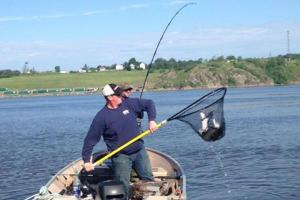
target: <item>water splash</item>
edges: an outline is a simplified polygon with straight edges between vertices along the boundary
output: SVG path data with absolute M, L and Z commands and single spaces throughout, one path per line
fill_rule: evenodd
M 215 150 L 214 146 L 212 144 L 208 146 L 210 147 L 210 149 L 215 155 L 217 159 L 219 162 L 221 170 L 225 178 L 225 184 L 227 191 L 228 194 L 231 194 L 232 191 L 229 183 L 228 173 L 226 172 L 223 161 L 222 160 L 221 154 Z

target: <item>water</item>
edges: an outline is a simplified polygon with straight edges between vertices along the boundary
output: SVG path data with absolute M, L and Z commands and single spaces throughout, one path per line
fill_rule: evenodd
M 177 160 L 183 168 L 187 177 L 187 189 L 188 199 L 194 200 L 207 199 L 219 200 L 230 199 L 236 200 L 245 199 L 300 199 L 300 86 L 244 88 L 229 89 L 225 99 L 224 109 L 227 126 L 227 131 L 225 137 L 214 143 L 205 142 L 186 125 L 178 121 L 173 121 L 162 127 L 159 131 L 145 139 L 146 145 L 168 154 Z M 0 178 L 0 199 L 23 199 L 38 191 L 42 185 L 46 184 L 53 174 L 71 161 L 81 156 L 81 149 L 86 132 L 95 114 L 103 105 L 103 100 L 101 96 L 96 96 L 36 97 L 32 98 L 0 99 Z M 154 99 L 157 105 L 158 121 L 165 119 L 186 106 L 207 92 L 207 90 L 193 90 L 189 91 L 155 92 L 146 93 L 144 97 Z M 95 149 L 104 149 L 104 144 L 100 143 Z

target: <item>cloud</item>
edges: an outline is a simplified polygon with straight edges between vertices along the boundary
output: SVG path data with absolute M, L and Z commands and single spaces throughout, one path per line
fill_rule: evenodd
M 121 11 L 126 11 L 134 9 L 140 9 L 145 8 L 149 6 L 148 4 L 133 4 L 129 5 L 121 6 L 119 8 L 108 10 L 101 10 L 87 11 L 82 13 L 81 15 L 88 16 L 92 15 L 96 15 L 108 13 L 115 13 Z
M 57 19 L 61 18 L 70 17 L 74 15 L 68 14 L 57 14 L 55 15 L 50 15 L 43 17 L 46 18 L 53 19 Z M 42 16 L 41 18 L 43 18 Z
M 96 15 L 100 13 L 100 11 L 88 11 L 81 14 L 87 16 L 93 15 Z
M 95 10 L 93 11 L 87 11 L 82 13 L 81 15 L 86 16 L 97 15 L 102 14 L 115 12 L 112 10 Z
M 132 4 L 130 5 L 122 6 L 114 10 L 100 10 L 86 11 L 81 13 L 73 14 L 67 13 L 63 14 L 59 14 L 32 16 L 26 16 L 28 17 L 20 16 L 5 16 L 1 17 L 0 15 L 0 22 L 23 21 L 26 20 L 28 21 L 33 20 L 40 20 L 38 21 L 45 19 L 59 19 L 68 17 L 85 16 L 100 15 L 98 14 L 112 13 L 122 11 L 126 11 L 134 9 L 140 9 L 145 8 L 149 6 L 148 4 Z
M 135 9 L 143 9 L 151 6 L 151 4 L 130 4 L 122 6 L 118 7 L 120 8 L 104 10 L 106 9 L 101 10 L 97 10 L 85 11 L 81 13 L 74 14 L 68 13 L 59 14 L 43 15 L 25 16 L 27 17 L 21 16 L 0 16 L 0 23 L 2 22 L 23 21 L 30 21 L 37 20 L 39 21 L 47 19 L 60 19 L 69 17 L 86 16 L 90 16 L 103 14 L 112 13 L 116 13 L 122 11 L 127 11 Z M 179 0 L 175 0 L 177 1 L 172 1 L 168 3 L 158 3 L 158 5 L 176 5 L 181 4 L 187 3 L 190 1 Z M 153 3 L 152 5 L 157 5 Z
M 174 0 L 176 1 L 171 1 L 166 3 L 162 3 L 162 5 L 173 6 L 181 5 L 182 4 L 186 4 L 190 3 L 197 4 L 197 2 L 196 1 L 182 0 Z
M 176 1 L 172 1 L 166 4 L 170 5 L 175 5 L 188 3 L 190 1 L 178 0 L 174 0 Z
M 139 9 L 144 8 L 150 6 L 147 4 L 131 4 L 133 5 L 122 6 L 121 5 L 120 10 L 124 11 L 134 9 Z
M 36 41 L 25 43 L 16 42 L 6 43 L 0 43 L 0 53 L 1 57 L 0 64 L 0 68 L 14 66 L 20 69 L 25 61 L 29 61 L 37 70 L 41 70 L 38 66 L 45 66 L 48 70 L 53 68 L 54 65 L 59 65 L 68 70 L 74 70 L 85 63 L 92 67 L 101 64 L 109 65 L 115 63 L 122 63 L 133 57 L 140 61 L 148 63 L 152 56 L 161 33 L 159 32 L 148 32 L 148 33 L 129 35 L 121 35 L 117 37 L 106 36 L 98 39 L 88 40 L 80 40 L 65 42 Z M 167 32 L 158 50 L 156 57 L 171 58 L 185 60 L 203 58 L 210 58 L 214 56 L 225 56 L 232 55 L 246 57 L 264 57 L 269 56 L 270 51 L 273 55 L 286 54 L 286 31 L 288 26 L 290 33 L 290 38 L 291 42 L 290 47 L 292 53 L 300 53 L 300 25 L 287 26 L 277 25 L 262 25 L 264 26 L 244 27 L 195 29 L 182 32 L 179 31 Z
M 205 58 L 210 58 L 213 56 L 224 56 L 231 55 L 247 57 L 268 57 L 271 51 L 273 55 L 286 54 L 287 45 L 286 42 L 286 30 L 283 26 L 277 25 L 276 26 L 270 25 L 263 25 L 265 26 L 249 27 L 219 28 L 195 30 L 184 33 L 183 32 L 171 33 L 167 34 L 161 46 L 158 56 L 165 57 L 172 57 L 180 59 Z M 293 37 L 293 52 L 299 52 L 300 38 L 300 27 L 298 26 L 291 28 Z
M 211 46 L 218 45 L 229 45 L 235 43 L 239 43 L 249 41 L 265 40 L 267 38 L 277 33 L 274 32 L 271 34 L 272 30 L 267 28 L 262 27 L 246 28 L 219 28 L 207 29 L 195 30 L 184 33 L 180 32 L 175 32 L 169 33 L 165 40 L 165 44 L 169 44 L 174 46 L 183 44 L 192 46 L 203 45 Z
M 39 21 L 45 19 L 56 19 L 70 17 L 74 15 L 68 14 L 54 14 L 56 15 L 52 15 L 36 16 L 31 16 L 27 17 L 21 16 L 2 17 L 0 17 L 0 22 L 4 22 L 17 21 L 32 21 L 37 20 Z
M 19 16 L 17 17 L 0 17 L 0 22 L 17 21 L 20 21 L 26 19 L 23 17 Z

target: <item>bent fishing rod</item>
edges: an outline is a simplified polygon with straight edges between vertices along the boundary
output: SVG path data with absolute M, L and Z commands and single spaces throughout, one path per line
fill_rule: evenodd
M 148 66 L 147 74 L 146 75 L 142 88 L 140 95 L 140 100 L 142 97 L 143 93 L 147 80 L 150 71 L 153 63 L 153 61 L 157 52 L 158 48 L 159 47 L 162 40 L 167 30 L 172 22 L 179 13 L 185 8 L 190 5 L 194 5 L 197 3 L 193 2 L 189 2 L 191 3 L 188 3 L 181 7 L 173 16 L 165 28 L 162 35 L 161 36 L 157 44 L 151 60 L 149 65 Z

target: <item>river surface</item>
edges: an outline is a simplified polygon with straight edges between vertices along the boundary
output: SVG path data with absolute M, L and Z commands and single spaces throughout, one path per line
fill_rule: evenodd
M 184 170 L 187 178 L 187 194 L 189 200 L 220 200 L 261 199 L 265 200 L 288 199 L 300 199 L 300 86 L 283 86 L 281 87 L 229 88 L 225 98 L 224 109 L 227 129 L 225 137 L 218 141 L 211 143 L 203 141 L 190 127 L 179 121 L 173 121 L 167 124 L 154 134 L 145 138 L 146 146 L 156 149 L 170 155 L 180 163 Z M 94 116 L 104 103 L 103 98 L 99 95 L 86 96 L 32 97 L 8 99 L 0 99 L 0 194 L 0 199 L 23 199 L 35 193 L 60 169 L 71 161 L 80 157 L 84 137 Z M 157 120 L 161 121 L 188 105 L 206 93 L 211 90 L 191 90 L 187 91 L 151 92 L 144 93 L 144 98 L 151 98 L 155 101 L 157 108 Z M 95 149 L 99 150 L 105 148 L 102 141 Z

